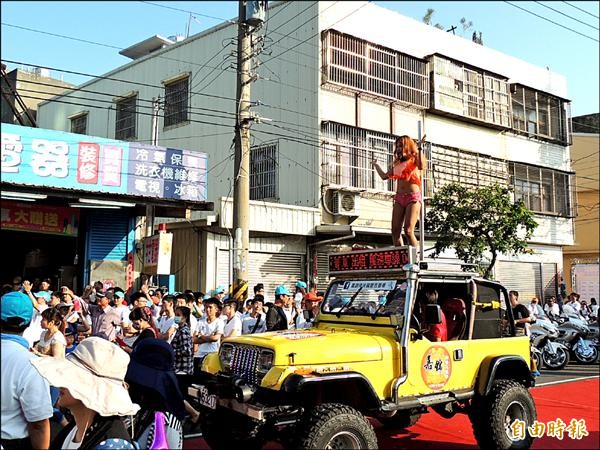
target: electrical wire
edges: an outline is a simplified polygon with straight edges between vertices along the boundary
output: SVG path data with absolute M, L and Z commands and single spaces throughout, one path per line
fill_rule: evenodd
M 600 17 L 589 12 L 572 4 L 572 3 L 565 1 L 562 2 L 574 8 L 591 16 L 597 19 L 600 19 Z
M 551 23 L 565 29 L 596 42 L 600 42 L 598 39 L 592 37 L 585 34 L 579 32 L 573 29 L 547 18 L 515 4 L 505 0 L 504 2 L 512 6 L 528 13 Z
M 208 14 L 198 13 L 190 10 L 186 10 L 170 6 L 168 6 L 148 1 L 141 1 L 139 2 L 154 6 L 159 7 L 176 11 L 183 12 L 195 15 L 225 22 L 232 24 L 238 23 L 238 21 L 236 20 L 225 19 L 218 17 L 207 15 Z
M 31 64 L 19 61 L 5 59 L 1 59 L 2 61 L 13 64 L 44 68 L 51 70 L 94 78 L 96 78 L 90 82 L 95 82 L 98 80 L 105 80 L 119 82 L 164 90 L 164 86 L 155 85 L 146 83 L 105 76 L 92 74 L 53 67 L 49 66 Z M 190 93 L 211 98 L 221 99 L 222 100 L 235 101 L 235 98 L 221 96 L 199 92 L 190 92 Z
M 599 30 L 599 28 L 595 26 L 589 24 L 571 16 L 551 7 L 544 4 L 539 1 L 534 2 L 544 7 L 564 16 L 577 22 L 587 26 L 597 31 Z
M 321 33 L 318 30 L 316 34 L 310 36 L 306 39 L 297 43 L 294 46 L 290 47 L 277 55 L 273 56 L 269 59 L 263 62 L 266 63 L 294 49 L 303 43 L 315 38 Z M 329 26 L 332 27 L 342 21 L 359 11 L 366 6 L 371 3 L 371 0 L 368 1 L 355 10 L 351 12 L 335 22 Z

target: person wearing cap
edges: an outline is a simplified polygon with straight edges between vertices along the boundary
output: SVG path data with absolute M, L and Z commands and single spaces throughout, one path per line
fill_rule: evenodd
M 63 359 L 51 358 L 39 358 L 31 362 L 40 375 L 51 385 L 60 388 L 60 395 L 56 406 L 70 410 L 74 420 L 59 432 L 52 442 L 50 449 L 80 448 L 85 449 L 110 448 L 135 449 L 122 417 L 135 415 L 141 407 L 132 402 L 124 380 L 130 359 L 119 347 L 100 337 L 91 337 L 82 341 L 73 352 Z
M 123 290 L 119 288 L 115 288 L 113 295 L 114 308 L 119 312 L 120 320 L 120 325 L 117 332 L 123 334 L 131 327 L 131 323 L 129 319 L 130 310 L 128 306 L 124 304 L 125 300 L 125 294 Z
M 304 308 L 302 316 L 303 320 L 298 319 L 297 328 L 308 328 L 312 327 L 315 320 L 319 312 L 320 303 L 323 299 L 323 297 L 318 295 L 313 291 L 307 293 L 304 297 Z
M 46 279 L 42 280 L 39 286 L 39 290 L 33 294 L 36 297 L 42 297 L 48 303 L 50 300 L 50 298 L 52 291 L 49 290 L 51 282 L 52 281 L 48 278 L 44 278 Z
M 256 294 L 252 302 L 250 310 L 245 316 L 242 322 L 242 334 L 248 334 L 261 333 L 266 331 L 266 315 L 263 311 L 264 297 L 260 294 Z
M 34 313 L 29 325 L 23 333 L 23 337 L 29 342 L 29 347 L 33 348 L 40 339 L 43 330 L 41 324 L 42 318 L 41 313 L 49 307 L 43 297 L 36 298 L 32 293 L 32 284 L 27 280 L 25 280 L 21 283 L 22 287 L 22 291 L 31 303 L 34 309 Z
M 275 292 L 275 302 L 273 306 L 268 309 L 266 320 L 268 331 L 286 330 L 292 328 L 294 328 L 296 319 L 294 314 L 293 299 L 287 287 L 281 285 L 276 287 Z
M 295 307 L 300 309 L 302 306 L 302 301 L 307 291 L 307 283 L 301 280 L 297 281 L 295 285 L 294 302 Z
M 31 360 L 39 358 L 29 351 L 29 342 L 21 335 L 32 319 L 34 312 L 33 305 L 24 293 L 15 291 L 6 294 L 0 298 L 0 330 L 1 334 L 0 377 L 1 392 L 0 439 L 2 447 L 6 450 L 26 448 L 48 448 L 50 441 L 50 428 L 49 419 L 53 414 L 49 385 L 37 372 L 31 364 Z
M 97 291 L 95 295 L 96 297 L 96 304 L 92 304 L 81 300 L 83 315 L 91 318 L 91 335 L 103 338 L 109 341 L 114 341 L 117 335 L 117 328 L 121 322 L 121 317 L 119 311 L 109 305 L 109 301 L 105 294 L 101 291 Z
M 225 285 L 219 285 L 212 293 L 212 297 L 215 298 L 221 302 L 223 302 L 224 297 L 225 299 L 227 289 L 226 289 Z
M 175 358 L 173 350 L 167 342 L 157 339 L 146 339 L 138 345 L 130 355 L 130 360 L 124 380 L 129 384 L 129 391 L 132 401 L 140 405 L 140 410 L 133 418 L 134 439 L 140 449 L 160 448 L 177 449 L 183 448 L 183 432 L 182 421 L 185 415 L 184 402 L 173 367 Z M 165 442 L 161 443 L 154 441 L 160 435 L 164 436 Z
M 230 299 L 225 302 L 223 306 L 222 315 L 224 318 L 224 325 L 223 338 L 239 336 L 242 334 L 242 321 L 240 317 L 237 313 L 238 306 L 238 302 L 234 299 Z
M 221 303 L 217 298 L 212 297 L 204 301 L 205 311 L 205 316 L 198 321 L 198 325 L 193 337 L 193 343 L 199 345 L 194 355 L 194 374 L 198 374 L 202 360 L 207 354 L 219 351 L 220 345 L 220 341 L 224 331 L 224 322 L 217 317 L 222 308 Z

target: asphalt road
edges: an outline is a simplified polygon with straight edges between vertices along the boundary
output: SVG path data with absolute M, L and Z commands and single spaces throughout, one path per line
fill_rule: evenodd
M 587 365 L 570 362 L 564 369 L 556 371 L 549 370 L 544 368 L 540 371 L 542 375 L 536 379 L 536 386 L 541 386 L 549 384 L 553 384 L 587 378 L 600 375 L 600 367 L 598 363 Z

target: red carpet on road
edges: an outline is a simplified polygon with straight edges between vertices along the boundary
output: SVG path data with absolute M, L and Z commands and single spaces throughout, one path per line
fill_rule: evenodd
M 584 419 L 588 435 L 579 440 L 570 438 L 566 430 L 562 439 L 546 436 L 535 439 L 533 446 L 534 450 L 557 449 L 600 449 L 600 379 L 592 379 L 535 388 L 532 392 L 537 407 L 538 421 L 546 424 L 560 419 L 568 426 L 572 419 Z M 408 430 L 390 431 L 383 428 L 376 419 L 372 421 L 378 436 L 379 444 L 381 449 L 416 450 L 465 450 L 478 449 L 472 431 L 471 425 L 466 415 L 457 415 L 451 419 L 443 419 L 433 411 L 422 416 L 418 423 Z M 209 449 L 203 439 L 189 439 L 184 442 L 184 449 Z M 278 449 L 282 447 L 275 443 L 268 443 L 264 449 Z

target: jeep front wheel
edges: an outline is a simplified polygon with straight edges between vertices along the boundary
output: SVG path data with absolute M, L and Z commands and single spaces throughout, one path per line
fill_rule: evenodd
M 478 397 L 473 400 L 471 407 L 470 416 L 475 436 L 479 446 L 483 449 L 498 450 L 529 449 L 533 440 L 527 429 L 537 418 L 535 405 L 530 393 L 526 388 L 516 381 L 499 379 L 495 381 L 489 394 L 485 397 Z M 519 421 L 513 427 L 514 421 Z
M 378 449 L 377 437 L 371 424 L 361 413 L 349 406 L 341 404 L 321 404 L 308 411 L 303 421 L 299 426 L 297 433 L 298 439 L 297 444 L 298 448 L 310 450 L 325 449 Z

